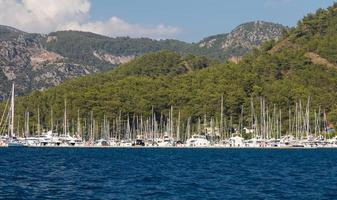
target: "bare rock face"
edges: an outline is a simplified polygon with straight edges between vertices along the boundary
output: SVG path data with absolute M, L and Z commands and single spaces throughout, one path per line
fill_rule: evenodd
M 281 25 L 273 23 L 260 21 L 250 22 L 240 25 L 233 30 L 229 33 L 222 34 L 211 36 L 202 40 L 199 44 L 199 47 L 204 48 L 211 50 L 222 52 L 224 56 L 228 59 L 232 57 L 241 57 L 246 53 L 254 48 L 259 47 L 263 43 L 269 40 L 278 40 L 281 36 L 283 30 L 287 28 Z
M 62 61 L 63 57 L 56 53 L 48 51 L 44 49 L 38 49 L 33 51 L 32 50 L 30 59 L 31 63 L 30 64 L 32 65 L 33 69 L 35 69 L 44 65 L 45 64 L 51 63 L 55 63 L 61 61 Z
M 18 94 L 23 94 L 35 89 L 41 90 L 53 86 L 57 85 L 68 79 L 93 73 L 104 70 L 100 67 L 107 65 L 111 67 L 127 62 L 133 59 L 136 55 L 121 56 L 123 55 L 116 56 L 100 50 L 93 50 L 93 57 L 98 60 L 88 64 L 81 62 L 81 57 L 76 60 L 66 57 L 55 51 L 48 49 L 44 46 L 44 42 L 49 43 L 54 43 L 58 40 L 57 36 L 34 34 L 29 34 L 10 27 L 0 26 L 0 80 L 4 83 L 0 85 L 0 98 L 6 96 L 12 82 L 15 82 Z M 78 50 L 78 55 L 82 57 L 80 50 Z M 86 56 L 84 52 L 83 56 Z
M 117 56 L 107 53 L 96 51 L 94 51 L 93 54 L 95 57 L 102 61 L 109 62 L 109 63 L 114 65 L 123 64 L 130 61 L 135 58 L 135 55 L 127 56 Z
M 46 40 L 47 43 L 54 42 L 58 41 L 57 40 L 57 36 L 48 36 Z
M 257 22 L 252 22 L 240 25 L 231 32 L 221 44 L 221 49 L 226 50 L 237 47 L 242 47 L 247 49 L 251 49 L 255 47 L 257 47 L 262 43 L 269 40 L 277 40 L 282 34 L 283 26 L 282 26 L 275 24 L 259 21 L 255 21 Z
M 214 44 L 217 40 L 217 38 L 210 38 L 209 40 L 203 41 L 199 44 L 199 47 L 203 48 L 203 47 L 207 48 L 211 48 L 214 47 Z
M 229 58 L 228 61 L 235 63 L 237 63 L 243 58 L 239 56 L 233 56 Z
M 0 79 L 2 84 L 0 84 L 0 99 L 9 93 L 11 83 L 15 82 L 18 94 L 24 94 L 35 89 L 43 89 L 57 85 L 68 79 L 110 69 L 116 66 L 130 61 L 136 57 L 145 53 L 166 49 L 172 50 L 184 54 L 192 54 L 212 56 L 215 58 L 229 59 L 233 62 L 238 62 L 243 54 L 267 40 L 273 39 L 277 39 L 281 34 L 283 26 L 276 24 L 264 22 L 250 22 L 239 26 L 230 33 L 216 35 L 207 38 L 196 44 L 192 44 L 174 40 L 153 40 L 146 38 L 130 38 L 126 37 L 112 38 L 91 33 L 75 31 L 62 31 L 51 33 L 47 35 L 27 33 L 14 28 L 0 25 Z
M 47 65 L 43 68 L 41 68 L 36 71 L 39 75 L 34 77 L 33 82 L 33 86 L 34 88 L 43 89 L 53 86 L 57 85 L 68 79 L 73 78 L 80 76 L 86 75 L 91 73 L 98 72 L 90 66 L 84 66 L 75 64 L 61 63 L 52 63 L 54 64 L 49 64 Z
M 4 83 L 0 85 L 0 99 L 6 96 L 9 91 L 11 82 L 15 82 L 16 87 L 18 94 L 23 94 L 34 89 L 43 89 L 57 85 L 68 79 L 99 71 L 93 66 L 81 65 L 70 62 L 66 58 L 55 52 L 45 49 L 41 43 L 45 36 L 37 34 L 29 34 L 5 27 L 6 33 L 0 39 L 0 80 Z M 56 40 L 56 38 L 51 38 L 49 36 L 47 40 Z M 0 30 L 4 27 L 0 26 Z

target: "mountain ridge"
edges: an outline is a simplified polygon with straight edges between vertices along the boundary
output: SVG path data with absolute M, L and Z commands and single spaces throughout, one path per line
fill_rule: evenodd
M 144 55 L 129 63 L 121 65 L 104 73 L 100 73 L 70 80 L 44 91 L 35 91 L 29 95 L 18 98 L 18 112 L 22 117 L 27 108 L 32 115 L 32 120 L 36 122 L 37 107 L 43 115 L 44 121 L 48 122 L 49 111 L 51 107 L 56 110 L 55 116 L 62 120 L 64 103 L 64 99 L 67 99 L 69 118 L 76 119 L 79 109 L 81 116 L 85 118 L 92 110 L 95 119 L 100 120 L 105 116 L 112 120 L 116 118 L 121 111 L 124 116 L 151 116 L 152 109 L 156 116 L 163 115 L 169 118 L 170 107 L 174 107 L 176 117 L 178 109 L 181 114 L 181 120 L 186 120 L 191 116 L 191 123 L 195 125 L 199 118 L 203 118 L 205 114 L 215 120 L 219 118 L 220 101 L 222 96 L 224 100 L 224 118 L 229 123 L 241 120 L 245 124 L 250 124 L 250 114 L 245 114 L 252 109 L 251 101 L 255 105 L 255 109 L 259 112 L 261 100 L 265 101 L 270 112 L 276 107 L 282 114 L 283 127 L 282 132 L 287 133 L 288 127 L 287 121 L 295 112 L 299 112 L 297 108 L 309 99 L 311 111 L 315 110 L 315 115 L 321 116 L 326 113 L 329 122 L 337 123 L 337 99 L 336 95 L 337 77 L 337 69 L 333 67 L 327 67 L 327 63 L 335 64 L 337 60 L 336 54 L 337 40 L 336 30 L 337 24 L 337 3 L 331 7 L 318 11 L 303 18 L 294 29 L 287 30 L 283 38 L 279 41 L 270 41 L 263 44 L 259 49 L 255 49 L 246 55 L 236 64 L 229 62 L 224 63 L 210 62 L 199 57 L 188 58 L 171 51 L 164 51 Z M 318 61 L 308 58 L 308 51 L 318 56 Z M 194 63 L 194 70 L 187 70 L 185 62 Z M 293 113 L 288 117 L 289 110 Z M 313 112 L 309 115 L 314 116 Z
M 0 87 L 0 96 L 5 96 L 7 89 L 11 82 L 16 81 L 18 94 L 22 95 L 35 89 L 41 90 L 53 86 L 57 85 L 68 79 L 108 70 L 118 65 L 129 62 L 136 57 L 149 52 L 153 52 L 165 49 L 174 51 L 184 55 L 192 54 L 197 55 L 203 55 L 220 60 L 226 60 L 232 57 L 231 53 L 200 47 L 199 43 L 188 43 L 172 39 L 160 40 L 155 40 L 147 38 L 136 38 L 122 37 L 112 38 L 94 33 L 77 31 L 63 31 L 53 32 L 47 35 L 31 33 L 27 33 L 11 27 L 5 26 L 0 26 L 0 78 L 3 83 Z M 238 54 L 238 59 L 247 52 L 247 48 Z
M 236 57 L 240 58 L 246 53 L 254 48 L 256 48 L 263 43 L 270 40 L 278 40 L 282 36 L 282 32 L 288 28 L 280 24 L 262 21 L 253 21 L 251 22 L 243 23 L 238 26 L 229 33 L 215 35 L 205 38 L 198 43 L 199 47 L 204 47 L 210 49 L 214 49 L 214 51 L 222 52 L 225 56 L 227 53 L 231 57 Z

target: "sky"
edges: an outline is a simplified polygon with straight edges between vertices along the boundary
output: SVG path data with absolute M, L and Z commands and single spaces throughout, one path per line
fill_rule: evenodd
M 147 37 L 155 39 L 177 39 L 189 42 L 196 42 L 205 37 L 216 34 L 228 32 L 243 23 L 250 21 L 263 20 L 282 24 L 291 27 L 296 25 L 297 21 L 308 13 L 313 12 L 319 8 L 325 8 L 333 4 L 334 0 L 0 0 L 0 24 L 14 27 L 24 31 L 38 33 L 47 33 L 59 30 L 79 30 L 92 32 L 113 37 L 121 36 L 140 37 Z

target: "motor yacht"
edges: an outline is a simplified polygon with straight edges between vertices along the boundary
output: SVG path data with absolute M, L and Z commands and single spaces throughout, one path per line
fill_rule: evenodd
M 186 146 L 189 147 L 208 147 L 210 144 L 211 143 L 207 140 L 205 135 L 198 135 L 194 134 L 196 135 L 191 135 L 193 136 L 186 141 Z
M 232 137 L 230 138 L 229 139 L 230 147 L 245 147 L 244 140 L 244 138 L 240 137 L 242 136 L 236 135 Z

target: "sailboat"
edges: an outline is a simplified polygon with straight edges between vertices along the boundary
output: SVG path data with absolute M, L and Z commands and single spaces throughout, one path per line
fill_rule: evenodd
M 14 131 L 14 100 L 15 96 L 14 89 L 14 82 L 12 85 L 11 98 L 11 102 L 9 116 L 9 136 L 8 141 L 7 143 L 8 147 L 24 147 L 26 146 L 24 142 L 21 141 L 15 136 Z

